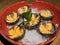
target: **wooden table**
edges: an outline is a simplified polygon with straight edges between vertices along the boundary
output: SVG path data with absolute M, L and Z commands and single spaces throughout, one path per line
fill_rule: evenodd
M 7 7 L 10 5 L 20 1 L 23 1 L 21 0 L 0 0 L 0 13 Z M 49 2 L 55 5 L 60 8 L 60 0 L 42 0 L 45 1 Z M 50 45 L 60 45 L 60 33 L 57 37 Z M 35 0 L 24 0 L 30 3 L 31 3 Z M 2 45 L 1 43 L 0 45 Z

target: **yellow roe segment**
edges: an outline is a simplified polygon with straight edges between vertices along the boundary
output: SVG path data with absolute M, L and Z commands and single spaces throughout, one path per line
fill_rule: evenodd
M 26 12 L 28 12 L 28 6 L 24 6 L 18 9 L 18 13 L 22 14 Z
M 12 14 L 7 15 L 6 20 L 9 24 L 10 23 L 17 21 L 15 20 L 18 20 L 18 16 L 17 13 L 13 12 Z
M 23 10 L 24 9 L 20 8 L 18 9 L 18 13 L 23 14 Z
M 40 32 L 44 34 L 52 34 L 51 30 L 52 30 L 53 27 L 51 23 L 46 23 L 46 25 L 41 24 L 39 27 Z
M 40 16 L 35 17 L 34 13 L 31 18 L 31 21 L 25 23 L 25 24 L 28 23 L 29 23 L 30 27 L 31 26 L 38 24 Z
M 46 26 L 49 31 L 52 30 L 53 27 L 51 23 L 47 23 Z
M 13 31 L 15 30 L 12 29 L 8 31 L 10 35 L 13 35 L 15 33 Z
M 12 39 L 22 36 L 24 33 L 24 29 L 22 27 L 22 29 L 18 26 L 14 26 L 14 28 L 9 30 L 8 32 L 10 36 L 8 36 Z
M 24 13 L 27 12 L 28 12 L 28 6 L 24 6 L 23 9 Z
M 42 10 L 41 12 L 41 16 L 46 17 L 50 17 L 51 16 L 51 12 L 48 10 Z

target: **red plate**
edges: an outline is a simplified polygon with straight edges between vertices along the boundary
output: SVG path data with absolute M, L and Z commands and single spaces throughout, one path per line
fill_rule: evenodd
M 55 6 L 46 2 L 36 0 L 36 1 L 31 4 L 28 4 L 28 3 L 24 1 L 20 2 L 18 2 L 10 6 L 3 11 L 0 16 L 0 26 L 1 24 L 0 29 L 0 33 L 5 39 L 14 44 L 23 45 L 23 43 L 21 42 L 15 42 L 15 41 L 8 38 L 7 35 L 8 30 L 5 20 L 6 15 L 11 12 L 16 11 L 17 11 L 18 8 L 23 6 L 28 5 L 33 8 L 37 8 L 38 10 L 45 9 L 49 9 L 53 11 L 54 13 L 53 23 L 55 23 L 59 25 L 58 30 L 56 34 L 57 35 L 52 36 L 54 37 L 50 39 L 45 42 L 43 42 L 39 44 L 36 45 L 42 45 L 47 44 L 54 40 L 59 33 L 60 29 L 60 18 L 59 20 L 60 16 L 60 10 Z M 24 45 L 25 45 L 25 44 L 24 43 Z

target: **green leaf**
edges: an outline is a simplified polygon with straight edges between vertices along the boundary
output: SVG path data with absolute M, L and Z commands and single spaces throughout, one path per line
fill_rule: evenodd
M 19 26 L 24 23 L 31 20 L 32 14 L 31 16 L 31 12 L 30 14 L 28 13 L 24 13 L 23 15 L 25 19 L 26 17 L 27 21 L 23 21 L 20 23 L 19 23 L 18 27 Z
M 30 15 L 29 13 L 25 13 L 23 14 L 24 16 L 27 20 L 28 21 L 30 21 L 32 16 L 30 12 Z

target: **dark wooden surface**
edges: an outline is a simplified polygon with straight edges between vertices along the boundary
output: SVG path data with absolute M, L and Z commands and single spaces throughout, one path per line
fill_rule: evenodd
M 23 1 L 21 0 L 0 0 L 0 13 L 7 7 L 10 5 L 20 1 Z M 41 0 L 44 1 L 51 3 L 55 5 L 59 8 L 60 8 L 60 0 Z M 60 33 L 57 37 L 50 45 L 60 45 Z M 35 0 L 24 0 L 30 3 L 31 3 Z M 0 37 L 0 39 L 4 39 L 2 38 Z M 4 41 L 3 42 L 4 44 Z M 0 45 L 1 45 L 1 44 L 0 43 Z

